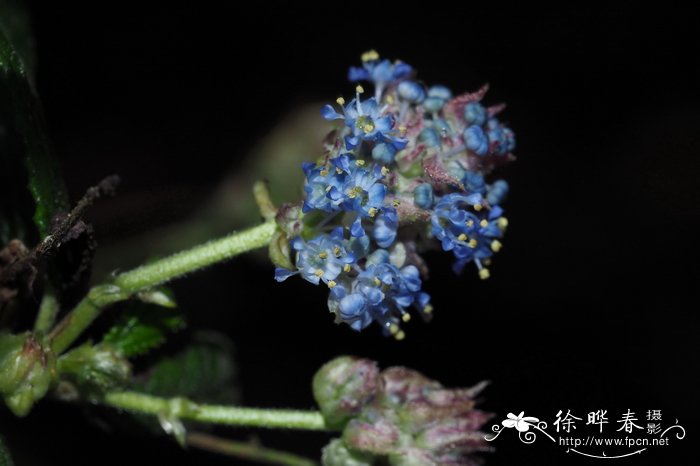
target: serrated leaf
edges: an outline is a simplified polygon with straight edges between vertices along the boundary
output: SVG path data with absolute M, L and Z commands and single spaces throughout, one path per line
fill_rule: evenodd
M 110 345 L 125 357 L 132 357 L 144 354 L 162 344 L 169 333 L 176 331 L 184 327 L 185 323 L 184 317 L 178 309 L 162 307 L 139 302 L 135 302 L 124 311 L 117 323 L 104 336 L 103 343 Z
M 67 211 L 68 201 L 66 191 L 57 166 L 51 155 L 41 108 L 28 76 L 25 64 L 0 27 L 0 172 L 7 174 L 0 185 L 0 224 L 3 243 L 14 237 L 29 241 L 46 235 L 50 229 L 52 217 L 59 211 Z M 33 217 L 27 210 L 34 210 Z M 33 219 L 35 228 L 30 224 Z
M 134 389 L 155 395 L 166 397 L 173 397 L 180 396 L 189 398 L 195 401 L 204 402 L 235 403 L 238 399 L 238 390 L 236 384 L 236 368 L 233 357 L 233 346 L 229 339 L 221 334 L 213 332 L 199 332 L 194 335 L 191 343 L 180 352 L 173 356 L 164 358 L 152 367 L 143 379 L 136 383 Z
M 0 466 L 14 466 L 14 463 L 11 457 L 10 453 L 2 436 L 0 436 Z

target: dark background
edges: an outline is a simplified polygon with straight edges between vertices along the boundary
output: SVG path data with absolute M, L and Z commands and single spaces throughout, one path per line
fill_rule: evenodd
M 632 8 L 535 10 L 435 2 L 418 7 L 346 2 L 339 7 L 239 9 L 202 1 L 191 7 L 159 9 L 121 2 L 102 2 L 91 7 L 37 1 L 32 8 L 38 51 L 38 88 L 73 199 L 107 173 L 119 173 L 123 180 L 118 199 L 102 202 L 94 215 L 97 239 L 105 243 L 192 215 L 241 159 L 278 121 L 304 103 L 330 100 L 350 90 L 345 70 L 368 48 L 415 65 L 422 80 L 466 91 L 491 83 L 486 103 L 508 102 L 505 118 L 518 135 L 517 162 L 504 171 L 513 193 L 505 205 L 511 225 L 489 281 L 482 283 L 474 273 L 452 276 L 448 254 L 432 254 L 427 290 L 432 294 L 437 316 L 430 325 L 412 321 L 402 344 L 382 337 L 374 327 L 358 335 L 333 323 L 325 308 L 325 292 L 299 280 L 275 284 L 271 266 L 245 257 L 177 282 L 176 295 L 195 325 L 224 331 L 235 339 L 246 405 L 312 408 L 309 379 L 323 361 L 347 353 L 376 358 L 383 366 L 405 364 L 454 387 L 491 379 L 483 407 L 502 417 L 522 411 L 552 423 L 559 408 L 585 418 L 587 411 L 608 409 L 611 433 L 621 412 L 663 409 L 665 426 L 677 420 L 687 428 L 688 438 L 623 461 L 630 464 L 683 463 L 697 432 L 697 322 L 700 216 L 700 117 L 697 16 L 693 10 Z M 110 433 L 85 422 L 80 412 L 48 402 L 20 422 L 10 421 L 9 443 L 17 448 L 18 464 L 91 464 L 116 465 L 139 460 L 187 464 L 239 464 L 204 453 L 180 451 L 173 441 Z M 522 445 L 508 432 L 497 441 L 487 464 L 583 463 L 596 460 L 575 458 L 541 438 L 535 445 Z M 326 436 L 301 432 L 259 432 L 263 443 L 317 456 Z M 248 432 L 223 428 L 220 433 L 245 438 Z

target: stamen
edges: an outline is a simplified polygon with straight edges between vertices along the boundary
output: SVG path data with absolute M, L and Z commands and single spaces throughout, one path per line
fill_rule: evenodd
M 379 59 L 379 55 L 377 51 L 373 49 L 368 51 L 367 51 L 362 54 L 361 57 L 362 62 L 374 61 Z
M 508 225 L 508 219 L 505 217 L 500 217 L 497 221 L 497 224 L 500 230 L 505 230 Z
M 331 280 L 327 283 L 328 288 L 333 288 L 338 284 L 335 281 Z
M 403 330 L 399 330 L 395 335 L 395 339 L 398 341 L 405 339 L 405 333 Z
M 466 234 L 462 233 L 456 238 L 460 241 L 466 241 L 468 237 L 467 236 Z
M 386 97 L 386 101 L 388 104 L 392 104 L 396 101 L 395 100 L 393 95 L 387 95 Z
M 390 170 L 385 166 L 384 165 L 381 169 L 381 172 L 384 177 L 390 173 Z
M 321 259 L 326 259 L 328 256 L 327 252 L 323 251 L 324 252 L 319 253 L 318 257 Z
M 365 92 L 363 87 L 361 85 L 357 85 L 355 89 L 357 94 L 363 94 Z
M 355 162 L 357 166 L 363 166 L 365 165 L 365 161 L 360 159 L 359 160 L 355 160 L 357 161 Z
M 338 257 L 340 256 L 341 252 L 342 252 L 340 247 L 339 246 L 335 246 L 333 251 L 335 256 Z
M 401 201 L 397 199 L 393 200 L 392 204 L 394 207 L 398 207 L 401 203 Z
M 323 270 L 319 269 L 317 269 L 314 273 L 318 278 L 322 277 L 324 273 Z
M 323 169 L 320 171 L 320 175 L 324 177 L 328 176 L 328 171 L 327 169 Z
M 387 323 L 387 326 L 389 331 L 392 335 L 396 335 L 396 333 L 400 330 L 398 325 L 397 324 L 392 322 L 393 323 Z
M 476 248 L 477 244 L 477 240 L 472 238 L 467 245 L 471 248 Z
M 479 277 L 483 280 L 485 280 L 489 278 L 490 277 L 490 273 L 488 269 L 486 268 L 481 268 L 479 271 Z
M 483 229 L 484 228 L 488 227 L 488 221 L 486 219 L 482 219 L 480 223 L 480 225 Z
M 499 252 L 503 246 L 501 242 L 497 240 L 494 240 L 491 244 L 491 249 L 495 252 Z
M 481 211 L 483 207 L 481 204 L 476 204 L 472 207 L 477 211 Z
M 373 207 L 368 210 L 368 214 L 370 217 L 374 217 L 377 213 L 379 211 L 375 208 Z
M 351 265 L 349 264 L 345 264 L 343 267 L 343 271 L 346 272 L 346 273 L 351 271 L 352 269 Z
M 404 322 L 409 322 L 411 319 L 411 315 L 408 313 L 404 313 L 402 316 L 403 323 Z
M 375 285 L 379 286 L 382 283 L 381 280 L 376 277 L 375 276 L 374 281 Z
M 346 102 L 344 98 L 342 97 L 338 97 L 336 100 L 337 103 L 342 106 L 345 105 Z
M 473 219 L 472 221 L 471 219 L 466 222 L 466 226 L 469 228 L 472 228 L 474 224 Z
M 428 315 L 429 315 L 434 311 L 434 307 L 432 305 L 428 304 L 423 308 L 422 312 Z

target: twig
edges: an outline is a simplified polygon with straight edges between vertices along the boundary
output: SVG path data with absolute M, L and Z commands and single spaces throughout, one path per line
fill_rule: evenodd
M 254 461 L 267 464 L 289 466 L 316 466 L 318 463 L 310 459 L 286 452 L 267 448 L 260 445 L 254 442 L 243 442 L 225 439 L 208 434 L 197 432 L 189 432 L 186 437 L 186 445 L 200 449 L 216 453 Z
M 113 195 L 120 179 L 116 174 L 105 178 L 95 186 L 89 188 L 73 209 L 53 226 L 50 233 L 36 246 L 24 256 L 0 270 L 0 285 L 16 280 L 18 274 L 30 269 L 43 258 L 62 245 L 65 240 L 73 236 L 71 231 L 81 219 L 85 212 L 95 201 L 104 196 Z

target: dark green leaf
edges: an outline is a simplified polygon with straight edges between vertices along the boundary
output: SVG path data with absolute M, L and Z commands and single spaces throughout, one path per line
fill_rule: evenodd
M 213 332 L 200 332 L 195 334 L 190 345 L 174 356 L 165 358 L 152 367 L 144 379 L 138 382 L 134 388 L 147 393 L 167 397 L 184 396 L 200 402 L 232 403 L 238 401 L 238 391 L 235 383 L 236 369 L 233 357 L 233 346 L 229 339 L 223 335 Z
M 0 435 L 0 466 L 14 466 L 14 463 L 10 455 L 9 449 L 7 447 L 3 438 Z
M 33 80 L 36 59 L 35 54 L 35 46 L 29 12 L 27 11 L 24 0 L 0 0 L 0 27 L 5 35 L 14 46 L 17 52 L 21 58 L 30 77 Z
M 51 156 L 42 113 L 37 97 L 29 81 L 25 65 L 13 46 L 0 27 L 0 172 L 9 176 L 3 176 L 0 185 L 0 240 L 6 243 L 9 239 L 18 238 L 31 242 L 48 234 L 52 217 L 59 211 L 67 211 L 68 203 L 66 192 L 56 164 Z M 30 225 L 33 219 L 35 228 Z
M 124 312 L 115 326 L 110 329 L 103 339 L 103 343 L 110 345 L 125 357 L 131 357 L 141 355 L 161 345 L 165 340 L 168 333 L 181 329 L 185 324 L 184 318 L 179 310 L 174 308 L 166 308 L 140 302 L 133 302 Z

